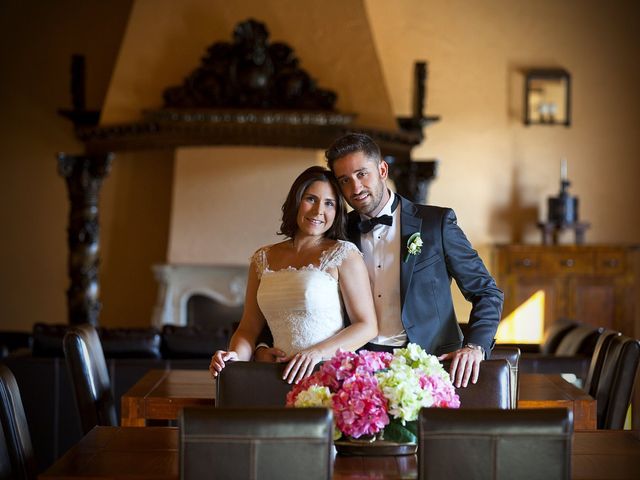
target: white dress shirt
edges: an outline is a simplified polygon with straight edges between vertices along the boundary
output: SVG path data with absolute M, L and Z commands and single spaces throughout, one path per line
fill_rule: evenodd
M 394 212 L 390 211 L 395 198 L 395 194 L 391 192 L 390 198 L 378 215 L 391 215 L 394 223 L 390 226 L 380 224 L 376 225 L 370 232 L 361 234 L 361 248 L 368 271 L 373 295 L 379 330 L 378 336 L 373 339 L 371 343 L 390 346 L 402 346 L 406 344 L 407 338 L 401 320 L 400 268 L 402 259 L 400 257 L 400 241 L 401 237 L 400 220 L 400 202 Z M 361 214 L 361 220 L 372 218 Z

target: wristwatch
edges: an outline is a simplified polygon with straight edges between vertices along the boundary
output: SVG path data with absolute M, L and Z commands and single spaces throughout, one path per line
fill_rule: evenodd
M 485 352 L 484 348 L 480 345 L 472 343 L 468 343 L 464 346 L 471 348 L 475 350 L 479 350 L 482 354 L 483 358 L 485 357 Z

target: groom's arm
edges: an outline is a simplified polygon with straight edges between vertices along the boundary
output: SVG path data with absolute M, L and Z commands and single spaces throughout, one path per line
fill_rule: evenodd
M 465 347 L 438 358 L 452 360 L 450 371 L 455 387 L 467 386 L 469 380 L 475 384 L 477 380 L 482 360 L 488 357 L 493 346 L 495 334 L 500 320 L 503 302 L 503 293 L 498 288 L 493 278 L 459 226 L 454 211 L 448 208 L 442 221 L 442 237 L 447 269 L 456 282 L 463 295 L 472 305 L 469 321 L 469 330 L 464 340 Z
M 273 338 L 270 330 L 266 324 L 257 340 L 257 345 L 254 352 L 254 360 L 260 362 L 265 362 L 272 363 L 282 361 L 286 358 L 286 354 L 279 349 L 272 347 L 273 343 Z

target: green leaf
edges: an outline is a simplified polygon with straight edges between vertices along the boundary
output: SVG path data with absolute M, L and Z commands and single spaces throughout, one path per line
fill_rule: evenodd
M 408 422 L 404 427 L 400 422 L 392 421 L 384 428 L 384 439 L 388 441 L 400 443 L 417 443 L 417 422 Z

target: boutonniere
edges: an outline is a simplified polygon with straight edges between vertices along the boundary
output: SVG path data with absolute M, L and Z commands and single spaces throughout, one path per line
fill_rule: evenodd
M 420 254 L 423 243 L 421 237 L 420 232 L 416 232 L 410 236 L 407 242 L 407 253 L 404 260 L 405 263 L 408 262 L 410 255 L 416 255 Z

